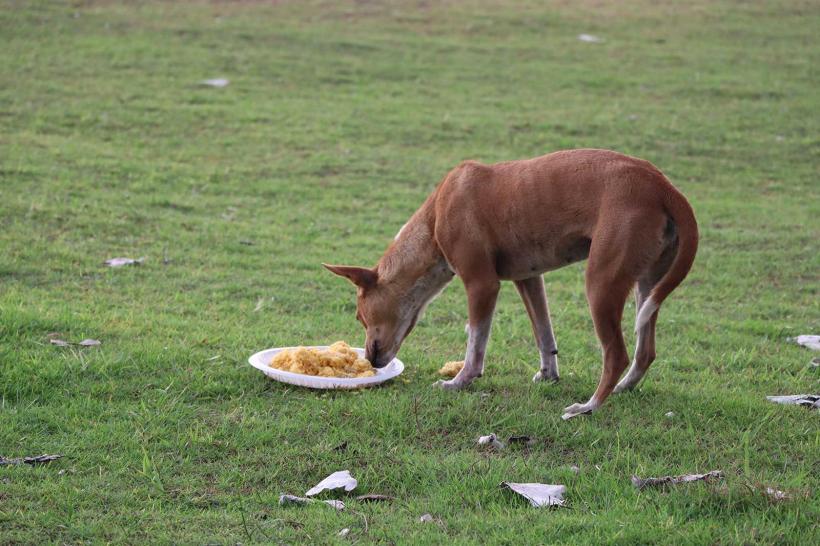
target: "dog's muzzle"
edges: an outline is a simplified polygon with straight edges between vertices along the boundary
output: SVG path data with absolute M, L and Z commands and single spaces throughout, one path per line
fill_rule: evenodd
M 375 368 L 384 368 L 393 358 L 387 358 L 389 355 L 380 350 L 378 342 L 374 342 L 367 345 L 365 352 L 365 357 L 371 364 Z

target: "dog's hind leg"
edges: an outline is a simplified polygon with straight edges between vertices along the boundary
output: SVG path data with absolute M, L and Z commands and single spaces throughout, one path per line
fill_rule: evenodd
M 646 269 L 646 264 L 654 263 L 660 253 L 660 241 L 656 236 L 662 229 L 663 216 L 657 215 L 644 215 L 630 224 L 625 224 L 617 230 L 604 229 L 593 236 L 586 271 L 586 291 L 595 329 L 603 351 L 603 368 L 597 389 L 586 403 L 572 405 L 566 408 L 562 418 L 566 420 L 581 414 L 589 413 L 600 407 L 611 393 L 629 362 L 621 328 L 623 309 L 632 286 Z M 602 223 L 604 227 L 614 225 L 610 221 Z
M 658 315 L 657 309 L 646 324 L 637 333 L 635 355 L 627 372 L 612 391 L 617 394 L 624 391 L 633 389 L 641 380 L 649 366 L 655 360 L 655 326 Z M 639 280 L 636 289 L 636 309 L 640 309 L 651 291 L 652 286 Z
M 628 371 L 615 387 L 614 392 L 618 393 L 630 390 L 637 386 L 656 357 L 655 342 L 656 323 L 658 316 L 657 309 L 647 323 L 637 333 L 637 339 L 634 359 Z M 638 280 L 636 288 L 636 312 L 639 310 L 655 285 L 664 275 L 671 265 L 676 253 L 676 245 L 670 244 L 664 251 L 658 260 L 644 276 Z
M 651 264 L 657 264 L 664 248 L 664 224 L 667 220 L 665 214 L 646 212 L 633 217 L 629 223 L 618 224 L 614 219 L 607 219 L 601 224 L 603 228 L 593 236 L 586 272 L 586 291 L 595 328 L 603 350 L 603 369 L 597 389 L 588 402 L 567 407 L 562 418 L 566 420 L 577 415 L 590 412 L 601 406 L 614 389 L 629 362 L 621 328 L 623 309 L 632 286 L 645 275 Z M 641 340 L 643 354 L 648 354 L 649 335 Z M 611 225 L 619 225 L 618 230 L 606 229 Z
M 587 270 L 587 292 L 595 329 L 603 350 L 603 368 L 598 387 L 590 399 L 584 404 L 577 403 L 565 408 L 562 418 L 566 420 L 581 414 L 590 413 L 601 406 L 612 391 L 628 363 L 628 358 L 621 328 L 621 320 L 624 305 L 633 281 L 622 277 L 611 279 L 605 283 L 596 280 L 595 273 L 590 274 L 591 266 Z
M 554 334 L 551 323 L 543 279 L 540 274 L 538 276 L 514 282 L 519 292 L 527 310 L 540 355 L 540 368 L 533 378 L 533 381 L 558 381 L 559 375 L 557 356 L 558 352 Z

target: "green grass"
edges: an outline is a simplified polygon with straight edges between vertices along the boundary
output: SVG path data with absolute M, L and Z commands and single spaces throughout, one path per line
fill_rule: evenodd
M 818 392 L 820 373 L 807 365 L 812 355 L 785 338 L 819 330 L 820 106 L 820 10 L 815 2 L 471 2 L 216 2 L 210 3 L 2 2 L 0 21 L 0 456 L 64 453 L 65 459 L 40 467 L 0 467 L 0 543 L 333 543 L 340 528 L 362 543 L 812 544 L 820 539 L 820 429 L 816 413 L 766 402 L 765 394 Z M 701 248 L 690 278 L 665 303 L 659 319 L 658 358 L 638 392 L 614 397 L 596 414 L 563 423 L 560 410 L 591 395 L 600 372 L 600 355 L 583 293 L 583 263 L 545 276 L 561 355 L 561 384 L 533 385 L 537 355 L 524 308 L 509 284 L 502 289 L 484 377 L 464 393 L 431 390 L 437 368 L 464 351 L 465 296 L 458 280 L 433 304 L 400 353 L 408 368 L 399 381 L 362 392 L 314 392 L 270 382 L 246 364 L 247 355 L 269 346 L 363 340 L 351 287 L 319 267 L 322 261 L 370 265 L 447 170 L 466 157 L 495 162 L 573 147 L 605 147 L 646 158 L 660 167 L 691 200 L 701 225 Z M 279 508 L 280 493 L 302 493 L 330 472 L 351 469 L 362 493 L 387 493 L 400 499 L 388 506 L 350 502 L 342 514 L 323 506 Z M 502 480 L 564 483 L 570 508 L 538 511 L 497 486 Z M 637 492 L 629 478 L 714 470 L 726 472 L 723 482 Z M 478 435 L 530 434 L 538 443 L 490 454 L 474 448 Z M 68 339 L 97 338 L 103 346 L 84 350 L 50 346 L 46 335 L 56 331 Z M 146 256 L 144 266 L 114 270 L 102 266 L 103 259 Z M 766 485 L 788 491 L 796 498 L 778 504 L 762 494 Z M 196 83 L 217 76 L 232 80 L 223 90 Z M 580 32 L 600 35 L 600 45 L 578 41 Z M 438 523 L 417 523 L 429 511 Z

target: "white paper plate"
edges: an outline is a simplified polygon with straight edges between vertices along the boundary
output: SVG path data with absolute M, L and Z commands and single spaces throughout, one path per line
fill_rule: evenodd
M 385 382 L 401 374 L 404 369 L 404 364 L 399 359 L 395 358 L 383 368 L 375 369 L 376 374 L 370 377 L 348 378 L 321 377 L 295 373 L 273 368 L 268 365 L 275 354 L 287 349 L 292 349 L 296 347 L 281 347 L 264 350 L 256 353 L 249 358 L 249 363 L 269 377 L 281 382 L 316 389 L 351 389 L 371 386 Z M 364 349 L 353 348 L 363 359 L 365 354 Z M 306 348 L 325 349 L 329 346 L 312 346 Z

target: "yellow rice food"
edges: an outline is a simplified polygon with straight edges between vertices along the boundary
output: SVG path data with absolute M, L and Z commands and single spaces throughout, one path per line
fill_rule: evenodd
M 464 366 L 464 361 L 452 361 L 444 364 L 444 366 L 440 369 L 438 373 L 443 376 L 450 377 L 455 377 L 458 373 Z
M 280 370 L 312 376 L 350 378 L 375 376 L 375 370 L 368 360 L 360 357 L 349 345 L 342 341 L 339 341 L 325 349 L 320 349 L 301 347 L 283 350 L 275 355 L 270 362 L 269 366 Z

